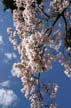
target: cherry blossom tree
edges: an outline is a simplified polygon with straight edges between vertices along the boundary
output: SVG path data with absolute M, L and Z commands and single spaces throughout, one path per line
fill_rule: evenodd
M 70 14 L 71 6 L 71 1 L 69 0 L 25 0 L 14 0 L 14 2 L 17 8 L 13 10 L 13 19 L 15 28 L 15 32 L 10 26 L 7 30 L 8 34 L 10 35 L 9 38 L 9 39 L 13 45 L 15 50 L 19 50 L 18 51 L 20 55 L 20 62 L 18 63 L 14 63 L 13 66 L 13 70 L 16 74 L 21 80 L 23 85 L 23 87 L 21 90 L 24 94 L 26 98 L 28 98 L 31 102 L 31 108 L 56 108 L 57 106 L 57 104 L 53 101 L 52 102 L 52 103 L 47 102 L 47 100 L 45 103 L 45 96 L 46 94 L 49 99 L 54 100 L 55 100 L 58 89 L 58 85 L 55 83 L 52 84 L 48 83 L 42 83 L 41 79 L 40 81 L 40 75 L 41 77 L 42 73 L 48 72 L 48 70 L 52 69 L 52 61 L 56 60 L 59 61 L 60 64 L 64 66 L 65 69 L 64 72 L 68 77 L 71 77 L 71 21 L 70 23 L 71 17 L 71 12 Z M 20 41 L 19 44 L 16 37 L 18 37 Z

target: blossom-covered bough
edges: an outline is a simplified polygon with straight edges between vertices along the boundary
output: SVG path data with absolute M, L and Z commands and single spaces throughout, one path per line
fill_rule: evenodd
M 70 8 L 71 1 L 69 0 L 14 0 L 16 5 L 17 9 L 13 10 L 13 17 L 14 25 L 16 29 L 17 30 L 13 31 L 12 28 L 8 28 L 7 30 L 10 35 L 9 39 L 13 45 L 15 49 L 17 49 L 20 55 L 20 63 L 14 63 L 13 67 L 13 71 L 15 71 L 18 78 L 19 77 L 20 78 L 23 84 L 23 88 L 21 90 L 25 95 L 25 97 L 29 99 L 31 102 L 31 108 L 45 108 L 43 107 L 50 108 L 56 108 L 57 106 L 57 105 L 54 101 L 56 97 L 56 94 L 58 90 L 58 86 L 55 82 L 53 85 L 48 83 L 42 83 L 42 81 L 40 79 L 42 72 L 45 74 L 48 70 L 52 69 L 52 61 L 54 60 L 58 60 L 62 66 L 63 65 L 65 68 L 65 69 L 64 73 L 69 77 L 71 77 L 71 24 L 70 19 L 71 21 L 71 15 L 70 11 L 71 7 Z M 47 102 L 47 100 L 45 103 L 45 94 L 47 95 L 47 99 L 50 98 L 52 103 Z M 18 44 L 17 40 L 17 36 L 19 37 L 20 41 Z

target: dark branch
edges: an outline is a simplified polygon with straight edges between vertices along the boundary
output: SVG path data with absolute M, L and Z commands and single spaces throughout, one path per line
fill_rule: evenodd
M 65 24 L 65 25 L 66 37 L 65 39 L 67 40 L 67 22 L 65 17 L 64 14 L 62 16 L 64 20 Z

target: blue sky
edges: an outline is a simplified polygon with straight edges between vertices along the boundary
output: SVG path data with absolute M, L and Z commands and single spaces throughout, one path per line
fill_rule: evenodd
M 29 108 L 29 103 L 30 103 L 24 96 L 21 92 L 20 89 L 22 88 L 22 84 L 20 80 L 20 79 L 17 78 L 12 76 L 11 70 L 12 68 L 13 63 L 18 61 L 19 59 L 17 55 L 18 55 L 16 51 L 14 50 L 13 49 L 12 45 L 9 41 L 8 39 L 9 37 L 6 31 L 7 27 L 8 27 L 12 26 L 13 28 L 13 22 L 12 15 L 10 11 L 11 10 L 7 10 L 5 13 L 3 10 L 3 6 L 0 2 L 0 108 Z M 46 79 L 47 82 L 54 83 L 58 83 L 59 87 L 59 91 L 58 92 L 56 101 L 58 104 L 58 108 L 71 108 L 71 79 L 66 76 L 63 72 L 64 68 L 62 67 L 61 66 L 56 60 L 54 63 L 53 61 L 53 69 L 43 75 L 44 74 L 43 72 L 41 78 L 42 80 Z

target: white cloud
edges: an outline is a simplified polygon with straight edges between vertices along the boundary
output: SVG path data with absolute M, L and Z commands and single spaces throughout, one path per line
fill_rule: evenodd
M 12 83 L 8 80 L 6 81 L 0 82 L 0 86 L 3 87 L 10 87 L 10 83 Z
M 3 38 L 0 34 L 0 44 L 1 46 L 4 42 L 3 43 Z
M 16 76 L 16 72 L 15 71 L 14 72 L 12 68 L 11 73 L 11 74 L 14 78 Z
M 4 54 L 5 56 L 8 60 L 12 60 L 13 58 L 17 58 L 16 54 L 13 52 L 11 53 L 6 53 Z
M 17 76 L 18 75 L 20 71 L 19 68 L 12 68 L 11 73 L 13 77 Z
M 4 37 L 0 35 L 0 53 L 2 53 L 4 49 L 3 47 L 5 44 L 3 38 Z
M 14 92 L 15 91 L 9 90 L 11 89 L 6 89 L 2 88 L 1 90 L 0 88 L 0 107 L 3 108 L 16 107 L 15 105 L 16 105 L 18 97 L 17 96 Z

